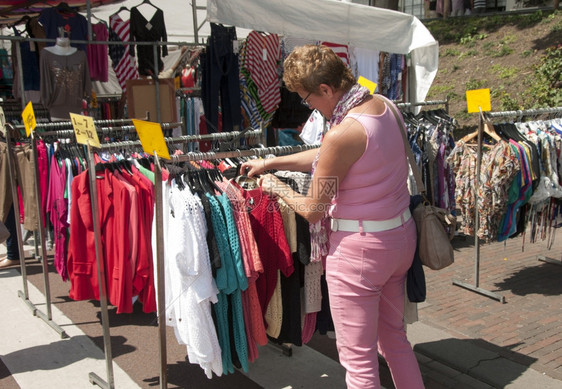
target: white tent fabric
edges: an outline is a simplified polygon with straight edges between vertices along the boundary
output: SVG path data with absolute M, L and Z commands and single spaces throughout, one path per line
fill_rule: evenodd
M 207 0 L 207 21 L 299 38 L 305 38 L 351 45 L 398 54 L 411 54 L 411 67 L 415 74 L 412 87 L 412 99 L 417 102 L 423 102 L 438 70 L 438 43 L 424 25 L 414 16 L 395 11 L 351 3 L 329 0 Z

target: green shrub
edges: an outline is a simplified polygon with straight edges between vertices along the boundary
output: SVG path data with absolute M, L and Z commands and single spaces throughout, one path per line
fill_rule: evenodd
M 488 81 L 483 79 L 484 80 L 469 79 L 465 84 L 465 88 L 467 91 L 470 90 L 482 89 L 486 87 Z
M 542 107 L 555 107 L 562 106 L 562 45 L 547 49 L 539 64 L 534 67 L 535 77 L 534 82 L 528 90 L 526 94 L 533 108 Z

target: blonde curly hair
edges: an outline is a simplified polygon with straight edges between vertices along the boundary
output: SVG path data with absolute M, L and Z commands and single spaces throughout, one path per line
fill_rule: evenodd
M 299 89 L 303 89 L 308 92 L 316 92 L 320 84 L 326 84 L 339 91 L 340 90 L 347 92 L 356 82 L 355 78 L 349 67 L 328 47 L 323 45 L 306 45 L 295 48 L 284 61 L 284 69 L 283 80 L 289 90 L 294 92 Z

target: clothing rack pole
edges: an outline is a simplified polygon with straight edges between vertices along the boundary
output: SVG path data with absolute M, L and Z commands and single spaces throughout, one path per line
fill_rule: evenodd
M 115 45 L 124 46 L 139 45 L 150 46 L 154 45 L 159 46 L 173 45 L 178 46 L 194 46 L 199 47 L 202 45 L 190 42 L 174 41 L 159 41 L 155 42 L 151 41 L 136 41 L 132 42 L 112 41 L 99 41 L 77 40 L 72 40 L 71 38 L 70 43 L 73 44 L 80 44 L 103 45 Z M 19 36 L 0 35 L 0 40 L 19 41 L 37 42 L 44 43 L 56 43 L 56 39 L 23 37 Z
M 43 223 L 44 217 L 41 202 L 41 192 L 39 184 L 39 174 L 38 169 L 36 140 L 34 131 L 31 132 L 32 160 L 34 165 L 35 193 L 35 197 L 38 216 L 38 227 L 41 250 L 41 254 L 38 258 L 42 265 L 43 278 L 45 298 L 46 314 L 39 310 L 36 305 L 29 300 L 29 294 L 27 282 L 27 272 L 25 260 L 25 253 L 23 247 L 23 239 L 21 235 L 21 226 L 19 222 L 21 213 L 19 206 L 15 172 L 17 168 L 14 164 L 17 158 L 13 159 L 13 153 L 11 147 L 11 132 L 15 130 L 9 122 L 6 126 L 6 138 L 7 142 L 8 161 L 10 172 L 14 213 L 17 229 L 18 248 L 20 255 L 20 263 L 24 292 L 18 291 L 18 295 L 25 301 L 32 311 L 33 315 L 39 317 L 58 333 L 64 339 L 69 337 L 63 329 L 56 323 L 52 319 L 51 301 L 47 252 L 45 244 L 45 236 L 43 228 Z
M 174 144 L 185 143 L 209 140 L 216 141 L 228 140 L 238 136 L 242 133 L 237 131 L 233 131 L 231 132 L 215 133 L 211 134 L 197 135 L 190 135 L 170 138 L 166 137 L 164 141 L 168 144 Z M 120 141 L 104 144 L 102 144 L 102 149 L 109 148 L 109 149 L 134 147 L 141 148 L 141 141 Z M 261 135 L 261 130 L 255 130 L 253 131 L 249 131 L 244 134 L 245 137 L 252 137 Z
M 164 256 L 163 216 L 162 169 L 157 153 L 154 151 L 155 161 L 154 175 L 155 195 L 155 206 L 156 238 L 156 260 L 157 282 L 158 287 L 157 291 L 158 313 L 159 344 L 160 366 L 160 388 L 164 389 L 167 388 L 167 358 L 166 315 L 165 285 Z
M 256 148 L 244 150 L 240 150 L 217 152 L 192 152 L 182 155 L 171 155 L 172 162 L 177 163 L 190 161 L 205 160 L 220 159 L 233 157 L 254 156 L 265 156 L 269 154 L 278 155 L 291 154 L 297 152 L 318 148 L 321 145 L 296 145 L 292 146 L 275 146 L 263 148 Z
M 152 45 L 153 51 L 153 63 L 156 74 L 153 75 L 155 82 L 154 81 L 155 89 L 156 111 L 157 116 L 156 118 L 156 122 L 159 123 L 161 122 L 161 109 L 160 90 L 160 86 L 158 80 L 158 50 L 157 52 L 158 47 L 156 43 Z
M 541 108 L 524 110 L 510 111 L 487 112 L 485 115 L 488 118 L 517 117 L 530 116 L 534 116 L 544 114 L 562 114 L 562 107 L 552 107 L 550 108 Z
M 412 107 L 420 106 L 441 105 L 445 105 L 447 114 L 449 111 L 449 99 L 448 97 L 444 100 L 437 100 L 420 102 L 416 102 L 410 103 L 411 102 L 400 103 L 396 103 L 397 107 L 401 108 Z
M 42 201 L 42 196 L 40 184 L 38 160 L 37 140 L 35 131 L 31 131 L 32 154 L 34 165 L 35 187 L 35 196 L 38 215 L 38 226 L 37 230 L 41 247 L 40 260 L 42 265 L 46 306 L 47 313 L 45 314 L 39 310 L 36 311 L 36 314 L 47 323 L 56 331 L 60 334 L 61 338 L 68 338 L 68 336 L 62 328 L 52 320 L 51 298 L 49 278 L 48 259 L 46 244 L 45 222 L 44 221 L 45 216 L 43 212 Z
M 68 121 L 60 121 L 44 123 L 37 123 L 36 130 L 42 134 L 43 134 L 43 130 L 54 130 L 61 129 L 72 128 L 72 123 L 69 119 Z M 94 125 L 105 126 L 113 125 L 120 126 L 132 123 L 132 119 L 102 119 L 100 120 L 94 120 Z M 13 125 L 18 130 L 26 128 L 23 124 L 19 125 Z
M 20 255 L 20 266 L 23 284 L 23 292 L 18 290 L 18 295 L 28 306 L 35 317 L 37 309 L 34 304 L 30 301 L 28 289 L 27 273 L 21 228 L 19 221 L 20 219 L 20 212 L 17 187 L 16 182 L 17 182 L 16 175 L 16 161 L 15 150 L 12 149 L 11 140 L 11 134 L 14 130 L 12 125 L 10 123 L 6 123 L 6 137 L 8 168 L 9 170 L 11 187 L 16 228 L 16 232 L 18 243 L 18 248 Z
M 489 112 L 485 115 L 489 118 L 521 117 L 528 116 L 533 116 L 545 114 L 562 114 L 562 107 L 552 107 L 550 108 L 543 108 L 523 110 L 511 111 Z M 549 263 L 557 265 L 562 266 L 562 259 L 558 259 L 547 257 L 544 255 L 537 255 L 537 260 L 543 262 Z
M 15 46 L 16 50 L 16 56 L 18 71 L 18 75 L 20 87 L 20 91 L 19 91 L 21 98 L 20 97 L 21 103 L 21 111 L 23 111 L 25 107 L 25 88 L 24 83 L 23 68 L 21 52 L 21 48 L 20 44 L 16 44 Z
M 118 127 L 97 127 L 96 132 L 97 130 L 98 135 L 105 135 L 110 134 L 113 132 L 119 131 L 131 133 L 136 133 L 135 127 L 131 125 L 125 125 Z M 72 125 L 68 122 L 70 124 L 61 127 L 65 127 L 66 129 L 47 131 L 38 133 L 43 136 L 48 136 L 69 137 L 74 135 L 74 130 L 67 128 Z M 162 129 L 170 129 L 184 124 L 181 122 L 175 122 L 173 123 L 161 123 Z
M 494 299 L 502 303 L 505 303 L 505 297 L 479 287 L 480 255 L 480 242 L 478 236 L 479 223 L 478 200 L 478 192 L 480 185 L 479 180 L 481 167 L 482 151 L 482 142 L 484 122 L 482 113 L 480 113 L 479 118 L 477 141 L 477 147 L 476 178 L 474 186 L 475 205 L 474 228 L 474 243 L 475 251 L 474 274 L 474 285 L 473 285 L 457 280 L 452 281 L 453 285 L 459 286 L 464 288 Z
M 106 273 L 104 260 L 101 241 L 101 234 L 98 213 L 98 197 L 96 181 L 95 162 L 93 155 L 92 148 L 88 142 L 87 150 L 88 156 L 88 170 L 90 194 L 95 242 L 95 253 L 96 257 L 99 288 L 100 309 L 103 333 L 105 359 L 106 365 L 107 381 L 105 381 L 94 372 L 89 372 L 89 380 L 91 384 L 95 384 L 103 388 L 114 389 L 114 378 L 112 360 L 111 340 L 109 328 L 109 321 L 107 304 Z

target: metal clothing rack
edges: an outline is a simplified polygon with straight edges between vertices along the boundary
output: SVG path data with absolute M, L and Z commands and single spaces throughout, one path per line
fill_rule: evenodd
M 484 126 L 484 121 L 493 118 L 521 117 L 530 116 L 535 116 L 543 114 L 558 114 L 562 113 L 562 107 L 556 108 L 547 108 L 512 111 L 505 111 L 484 113 L 480 112 L 477 139 L 477 149 L 476 178 L 480 177 L 480 173 L 482 153 L 482 141 Z M 478 208 L 476 205 L 475 212 L 474 232 L 475 252 L 474 277 L 474 285 L 469 284 L 458 280 L 453 280 L 453 284 L 489 297 L 494 299 L 505 304 L 505 297 L 496 293 L 484 289 L 479 286 L 480 258 L 480 245 L 477 233 L 479 226 L 479 215 Z M 478 178 L 475 183 L 475 196 L 477 195 L 479 184 Z M 539 255 L 538 260 L 544 260 L 547 262 L 557 262 L 553 259 L 547 260 Z
M 72 128 L 72 122 L 68 121 L 60 121 L 62 122 L 44 123 L 38 123 L 36 129 L 58 129 L 56 130 L 39 132 L 31 131 L 32 158 L 34 165 L 34 185 L 36 205 L 38 212 L 38 228 L 36 232 L 35 247 L 35 256 L 42 264 L 43 277 L 46 302 L 46 314 L 39 310 L 29 299 L 25 258 L 20 258 L 20 262 L 23 285 L 23 292 L 18 290 L 18 295 L 22 298 L 32 311 L 33 315 L 39 317 L 60 334 L 61 338 L 68 338 L 66 332 L 56 323 L 52 319 L 50 287 L 48 267 L 48 256 L 46 248 L 46 235 L 44 217 L 41 201 L 42 196 L 39 181 L 39 175 L 37 153 L 37 135 L 44 136 L 55 136 L 59 138 L 70 138 L 74 137 L 74 130 L 68 128 Z M 20 219 L 21 211 L 19 208 L 15 171 L 15 159 L 13 155 L 11 138 L 13 133 L 18 133 L 25 126 L 8 123 L 7 126 L 6 137 L 8 162 L 13 195 L 14 213 L 16 220 Z M 129 123 L 130 120 L 118 119 L 113 120 L 100 120 L 94 122 L 103 125 L 122 124 Z M 17 236 L 20 256 L 24 257 L 23 243 L 23 239 L 21 235 L 21 228 L 17 228 Z M 113 128 L 102 128 L 100 133 L 105 134 L 109 134 Z M 168 125 L 174 127 L 182 123 L 163 123 L 164 127 Z M 38 252 L 40 247 L 41 253 Z
M 445 105 L 445 109 L 448 114 L 449 110 L 449 97 L 447 96 L 445 100 L 430 100 L 422 102 L 415 102 L 411 103 L 411 102 L 398 103 L 396 104 L 398 108 L 408 108 L 422 106 L 441 105 Z
M 192 152 L 182 155 L 175 155 L 171 156 L 171 162 L 176 163 L 191 161 L 221 159 L 235 157 L 258 156 L 277 155 L 275 156 L 291 154 L 317 148 L 321 145 L 294 145 L 292 146 L 276 146 L 259 148 L 255 148 L 244 150 L 209 152 Z
M 527 110 L 508 111 L 502 112 L 495 112 L 486 114 L 487 117 L 492 118 L 496 118 L 513 117 L 521 119 L 526 116 L 551 115 L 562 115 L 562 107 L 555 107 L 551 108 L 543 108 Z M 562 265 L 562 259 L 558 259 L 547 257 L 543 255 L 538 255 L 536 260 L 540 261 L 558 265 Z
M 52 319 L 50 287 L 48 265 L 48 257 L 46 247 L 46 234 L 43 210 L 41 203 L 42 196 L 39 181 L 39 171 L 37 155 L 37 136 L 55 136 L 59 138 L 74 138 L 74 130 L 67 128 L 72 127 L 71 121 L 61 122 L 38 124 L 36 128 L 58 129 L 40 132 L 31 131 L 32 158 L 35 170 L 34 175 L 35 180 L 34 185 L 36 204 L 38 211 L 38 228 L 36 232 L 35 246 L 36 258 L 42 263 L 42 267 L 44 284 L 46 313 L 41 312 L 29 299 L 25 258 L 20 258 L 20 262 L 23 285 L 23 291 L 18 291 L 19 297 L 23 299 L 32 311 L 33 315 L 39 317 L 60 334 L 61 338 L 68 338 L 66 332 L 56 323 Z M 14 209 L 14 217 L 19 221 L 21 212 L 19 206 L 15 170 L 15 159 L 13 154 L 11 137 L 13 133 L 19 133 L 20 126 L 7 123 L 6 139 L 9 167 Z M 102 125 L 123 124 L 130 121 L 121 119 L 95 121 Z M 24 257 L 23 240 L 21 233 L 21 228 L 17 228 L 18 247 L 22 257 Z M 112 130 L 121 127 L 99 128 L 99 134 L 111 134 Z M 95 373 L 91 373 L 91 383 L 103 382 Z M 162 125 L 174 127 L 182 123 L 165 123 Z M 113 374 L 112 369 L 108 368 L 108 376 L 112 378 Z M 100 295 L 106 296 L 105 291 L 101 291 L 102 284 L 100 286 Z M 105 348 L 110 352 L 110 343 L 106 343 Z M 106 384 L 102 383 L 99 385 L 106 388 Z M 38 251 L 38 247 L 42 248 L 40 254 Z M 135 127 L 129 126 L 129 131 Z M 105 315 L 107 315 L 107 308 L 105 308 Z M 102 308 L 102 321 L 104 312 Z
M 167 358 L 166 335 L 166 324 L 164 319 L 166 309 L 165 300 L 164 254 L 163 237 L 163 222 L 162 207 L 163 199 L 161 181 L 162 183 L 162 165 L 158 156 L 154 152 L 155 162 L 155 179 L 154 183 L 155 197 L 156 245 L 156 267 L 158 291 L 157 290 L 159 339 L 160 371 L 160 388 L 167 388 Z M 91 383 L 110 388 L 114 388 L 111 348 L 107 307 L 107 294 L 105 290 L 105 272 L 101 247 L 101 232 L 98 224 L 97 189 L 95 182 L 95 175 L 89 174 L 92 209 L 92 213 L 94 220 L 94 230 L 96 250 L 96 260 L 98 264 L 98 276 L 100 287 L 100 305 L 102 320 L 107 377 L 107 382 L 91 371 L 89 375 Z M 172 138 L 174 143 L 180 143 L 197 142 L 201 140 L 224 140 L 239 137 L 241 132 L 228 132 L 204 135 L 184 136 L 177 138 Z M 140 141 L 126 141 L 100 144 L 100 150 L 125 149 L 132 149 L 139 150 L 142 146 Z M 88 158 L 90 171 L 95 165 L 92 147 L 88 146 Z M 243 135 L 247 137 L 262 134 L 257 131 L 248 131 Z M 235 151 L 233 156 L 239 154 Z
M 203 141 L 229 141 L 232 139 L 237 139 L 242 135 L 247 138 L 255 137 L 259 139 L 263 134 L 262 130 L 252 130 L 245 133 L 241 131 L 234 131 L 230 132 L 196 135 L 191 135 L 175 137 L 165 137 L 164 139 L 167 145 L 193 143 Z M 142 146 L 140 141 L 119 141 L 106 144 L 101 144 L 101 150 L 116 150 L 130 148 L 139 148 Z
M 42 264 L 43 278 L 44 282 L 46 314 L 39 310 L 36 305 L 29 300 L 29 296 L 27 282 L 27 275 L 24 250 L 23 249 L 23 239 L 21 235 L 21 228 L 19 224 L 20 216 L 15 170 L 15 163 L 16 159 L 13 154 L 11 143 L 11 138 L 14 127 L 8 123 L 6 125 L 6 138 L 8 161 L 12 191 L 13 204 L 16 223 L 18 246 L 20 254 L 20 264 L 23 283 L 23 292 L 18 290 L 18 296 L 23 299 L 31 310 L 34 316 L 38 316 L 56 331 L 58 332 L 62 339 L 68 338 L 66 332 L 57 324 L 52 319 L 50 288 L 48 269 L 48 261 L 45 241 L 44 218 L 41 200 L 41 191 L 39 183 L 39 175 L 37 159 L 37 153 L 36 138 L 34 132 L 31 133 L 32 159 L 34 164 L 35 192 L 36 205 L 38 214 L 38 225 L 39 237 L 41 241 L 41 254 L 39 258 Z

